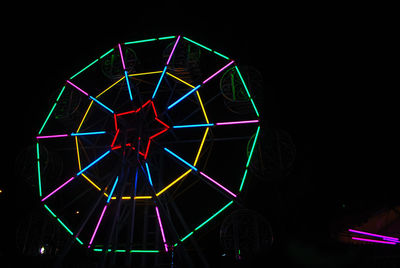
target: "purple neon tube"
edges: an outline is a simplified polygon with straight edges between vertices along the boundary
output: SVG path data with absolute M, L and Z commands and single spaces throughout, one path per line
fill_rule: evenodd
M 119 51 L 120 55 L 123 68 L 124 72 L 126 69 L 125 64 L 122 52 L 121 45 L 122 44 L 118 44 Z
M 68 83 L 82 93 L 87 96 L 89 96 L 89 94 L 88 93 L 84 91 L 80 88 L 71 82 L 72 81 L 67 80 L 66 82 Z
M 70 136 L 67 134 L 61 134 L 57 135 L 54 135 L 40 136 L 35 137 L 38 139 L 53 138 L 66 137 Z
M 245 121 L 241 121 L 225 122 L 215 123 L 215 125 L 228 125 L 243 124 L 257 123 L 260 121 L 258 120 L 249 120 Z
M 76 177 L 72 177 L 52 192 L 44 198 L 41 201 L 43 202 L 58 191 L 74 179 Z
M 357 233 L 359 234 L 371 236 L 380 238 L 385 239 L 392 241 L 392 240 L 399 241 L 399 239 L 394 237 L 385 236 L 377 234 L 361 231 L 352 229 L 348 229 L 349 232 Z
M 175 50 L 181 36 L 179 35 L 177 38 L 177 39 L 170 54 L 168 59 L 166 65 L 169 65 L 169 63 Z
M 222 189 L 224 190 L 231 195 L 236 198 L 237 196 L 237 195 L 233 193 L 229 190 L 214 180 L 204 173 L 200 171 L 199 173 L 204 177 L 206 178 L 218 186 Z
M 387 244 L 395 245 L 396 243 L 394 242 L 384 241 L 369 239 L 354 237 L 352 237 L 353 240 L 357 240 L 361 241 L 370 242 L 376 243 Z
M 233 61 L 230 62 L 215 73 L 208 78 L 201 83 L 204 84 L 210 80 L 225 69 L 229 66 L 235 62 Z
M 168 247 L 165 236 L 161 220 L 158 208 L 159 207 L 155 206 L 157 216 L 161 232 L 162 238 L 164 243 L 165 251 L 168 252 Z
M 104 207 L 100 217 L 94 231 L 88 246 L 89 249 L 93 241 L 99 227 L 103 217 L 107 208 L 107 205 L 104 206 L 106 207 Z

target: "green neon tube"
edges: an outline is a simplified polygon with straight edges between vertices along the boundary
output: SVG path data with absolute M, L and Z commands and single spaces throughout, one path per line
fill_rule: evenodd
M 98 62 L 99 59 L 94 60 L 92 63 L 91 63 L 78 72 L 74 75 L 69 78 L 70 80 L 72 79 L 84 71 L 97 62 Z
M 205 49 L 211 52 L 212 52 L 212 49 L 209 48 L 201 44 L 190 39 L 186 37 L 183 37 L 184 39 L 192 43 Z
M 58 217 L 57 220 L 68 232 L 69 233 L 72 235 L 73 235 L 73 232 L 61 221 Z
M 213 215 L 197 227 L 196 226 L 195 231 L 199 230 L 202 227 L 218 215 L 222 212 L 232 204 L 233 204 L 233 201 L 231 201 L 226 205 Z M 183 241 L 182 239 L 181 241 Z
M 255 136 L 251 150 L 249 155 L 248 160 L 246 164 L 246 169 L 247 169 L 250 163 L 251 158 L 253 154 L 254 150 L 258 137 L 260 129 L 260 126 L 258 126 L 257 131 L 255 135 Z
M 39 145 L 38 141 L 36 146 L 37 158 L 37 164 L 38 180 L 38 185 L 39 193 L 39 197 L 42 197 L 42 190 L 41 181 L 40 160 L 39 149 Z

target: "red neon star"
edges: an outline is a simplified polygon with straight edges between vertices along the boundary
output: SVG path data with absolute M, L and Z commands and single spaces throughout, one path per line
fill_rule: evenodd
M 152 140 L 168 130 L 170 127 L 159 119 L 154 104 L 152 100 L 149 100 L 137 109 L 117 114 L 114 114 L 114 121 L 116 133 L 111 144 L 111 149 L 113 150 L 121 148 L 136 150 L 138 147 L 138 154 L 143 156 L 146 161 L 149 151 L 150 145 Z

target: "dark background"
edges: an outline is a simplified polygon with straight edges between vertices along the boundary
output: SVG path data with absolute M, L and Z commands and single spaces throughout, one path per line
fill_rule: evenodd
M 285 130 L 291 135 L 297 151 L 295 164 L 290 175 L 273 184 L 258 180 L 249 182 L 246 204 L 248 208 L 258 211 L 271 222 L 275 237 L 274 247 L 264 260 L 273 267 L 283 264 L 323 267 L 343 267 L 345 263 L 354 264 L 366 258 L 361 251 L 335 242 L 335 222 L 348 215 L 357 215 L 359 221 L 373 211 L 399 203 L 399 195 L 395 183 L 398 179 L 395 171 L 396 159 L 392 127 L 397 122 L 394 118 L 392 91 L 397 89 L 390 83 L 392 34 L 389 27 L 392 23 L 391 16 L 373 7 L 355 6 L 281 5 L 253 5 L 245 2 L 231 3 L 217 7 L 215 3 L 155 3 L 147 5 L 125 4 L 112 2 L 89 5 L 66 3 L 51 7 L 35 5 L 12 8 L 12 20 L 3 22 L 3 65 L 9 73 L 3 76 L 2 97 L 4 152 L 7 160 L 3 169 L 11 171 L 0 180 L 3 224 L 13 232 L 19 219 L 34 206 L 31 199 L 35 191 L 13 174 L 16 154 L 33 143 L 35 136 L 49 109 L 49 96 L 63 84 L 66 78 L 92 59 L 120 42 L 150 38 L 160 36 L 181 34 L 206 45 L 235 59 L 239 65 L 252 65 L 260 71 L 264 80 L 264 108 L 261 115 L 266 125 Z M 9 243 L 2 245 L 2 256 L 12 256 L 15 241 L 11 231 Z M 221 250 L 218 245 L 214 245 L 216 253 Z

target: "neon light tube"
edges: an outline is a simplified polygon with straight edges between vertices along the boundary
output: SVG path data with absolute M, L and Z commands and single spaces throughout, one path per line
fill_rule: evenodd
M 216 51 L 213 51 L 215 54 L 227 60 L 229 60 L 229 57 L 226 56 Z
M 119 51 L 120 55 L 123 68 L 124 72 L 126 69 L 125 64 L 122 51 L 121 46 L 121 44 L 118 44 Z
M 73 232 L 61 221 L 58 217 L 57 220 L 67 231 L 70 235 L 73 235 Z
M 70 79 L 72 79 L 84 71 L 97 62 L 98 62 L 98 59 L 95 60 L 91 63 L 78 72 L 74 75 L 69 78 Z
M 114 191 L 118 181 L 118 176 L 117 176 L 111 191 L 106 202 L 109 203 Z
M 197 171 L 197 168 L 192 165 L 177 155 L 168 149 L 166 148 L 163 149 L 179 160 L 188 166 L 192 169 L 196 171 Z
M 56 106 L 65 89 L 65 86 L 63 86 L 55 102 L 52 107 L 43 124 L 38 133 L 40 135 L 47 122 Z
M 127 42 L 123 43 L 126 45 L 132 44 L 143 43 L 152 41 L 156 41 L 158 39 L 154 38 L 149 39 L 135 41 Z
M 109 112 L 113 113 L 115 112 L 108 107 L 99 101 L 95 98 L 91 96 L 89 98 L 93 100 L 104 108 L 108 110 Z
M 91 135 L 95 135 L 104 134 L 107 132 L 105 131 L 98 131 L 96 132 L 89 132 L 75 133 L 71 133 L 71 136 L 78 136 Z
M 348 229 L 349 233 L 350 232 L 366 235 L 370 236 L 377 237 L 384 239 L 386 238 L 386 239 L 399 241 L 399 239 L 394 237 L 385 236 L 377 234 L 361 231 L 352 229 Z
M 57 188 L 52 192 L 44 198 L 41 201 L 43 202 L 58 191 L 74 179 L 76 177 L 73 177 L 71 178 L 62 184 L 62 185 Z
M 173 126 L 173 128 L 186 128 L 201 127 L 209 127 L 215 125 L 211 123 L 209 124 L 199 124 L 187 125 L 183 125 Z
M 58 135 L 52 135 L 42 136 L 38 136 L 35 138 L 39 139 L 54 138 L 64 137 L 68 137 L 70 135 L 66 134 L 60 134 Z
M 169 106 L 168 107 L 167 109 L 169 110 L 170 109 L 180 102 L 187 97 L 197 90 L 199 88 L 200 88 L 201 85 L 198 85 L 179 99 Z
M 379 240 L 367 239 L 355 237 L 352 237 L 353 240 L 357 240 L 361 241 L 370 242 L 376 243 L 387 244 L 396 245 L 396 243 L 395 242 L 383 241 Z
M 246 121 L 241 121 L 225 122 L 215 123 L 216 126 L 225 125 L 229 125 L 244 124 L 257 123 L 260 121 L 258 120 L 248 120 Z
M 161 251 L 157 250 L 130 250 L 130 253 L 158 253 Z
M 39 149 L 39 144 L 38 141 L 36 147 L 37 159 L 37 166 L 38 180 L 39 196 L 40 197 L 42 197 L 42 193 L 41 176 L 40 162 Z
M 236 198 L 238 196 L 232 192 L 214 180 L 204 173 L 200 171 L 199 173 L 204 177 L 206 178 L 218 186 L 222 189 L 226 191 L 229 194 Z
M 130 85 L 127 71 L 125 69 L 124 74 L 125 72 L 125 77 L 128 89 L 130 100 L 132 101 L 133 99 Z
M 187 175 L 193 170 L 190 169 L 188 170 L 176 179 L 171 183 L 165 187 L 159 192 L 155 195 L 157 196 L 161 196 L 160 195 L 171 187 Z
M 177 38 L 177 39 L 170 54 L 168 59 L 166 65 L 168 65 L 171 59 L 174 52 L 179 41 L 181 36 L 179 35 Z
M 248 170 L 246 167 L 244 174 L 242 178 L 242 180 L 239 190 L 239 192 L 241 192 L 243 188 L 246 177 L 247 177 Z
M 149 169 L 147 162 L 145 162 L 146 170 L 147 170 L 148 178 L 149 181 L 151 186 L 153 187 L 153 185 Z
M 100 59 L 104 58 L 106 56 L 110 53 L 114 51 L 114 48 L 111 49 L 105 53 L 101 56 L 100 55 Z
M 171 39 L 175 38 L 177 36 L 167 36 L 165 37 L 159 37 L 158 40 L 162 40 Z
M 89 243 L 88 248 L 90 248 L 96 234 L 101 222 L 105 212 L 107 208 L 107 205 L 105 205 L 102 212 L 100 217 L 96 226 L 93 234 L 91 238 Z
M 153 100 L 158 90 L 162 80 L 165 74 L 167 67 L 166 65 L 163 70 L 159 80 L 152 96 L 152 98 Z
M 250 161 L 252 157 L 254 150 L 259 134 L 260 130 L 260 126 L 258 126 L 255 136 L 251 150 L 249 155 L 248 160 L 246 164 L 246 169 L 247 169 L 250 163 Z
M 84 91 L 80 88 L 71 82 L 72 81 L 66 80 L 67 84 L 68 83 L 82 93 L 87 96 L 89 96 L 89 94 L 88 93 Z
M 97 163 L 108 154 L 112 151 L 110 150 L 109 150 L 102 155 L 87 166 L 83 169 L 77 173 L 77 176 L 81 175 L 83 173 L 88 169 Z
M 195 231 L 199 230 L 202 227 L 218 215 L 232 204 L 233 204 L 233 201 L 231 201 L 226 205 L 213 215 L 197 227 L 196 226 Z
M 165 251 L 168 252 L 168 247 L 165 236 L 161 220 L 158 207 L 156 205 L 155 208 L 158 220 L 161 233 L 162 237 L 164 243 Z
M 218 74 L 224 70 L 229 66 L 235 62 L 233 61 L 230 62 L 215 73 L 201 83 L 204 84 L 210 80 Z
M 211 52 L 212 52 L 212 49 L 209 48 L 201 44 L 190 39 L 186 37 L 183 37 L 184 39 L 194 44 L 207 50 Z
M 45 204 L 44 205 L 44 206 L 49 213 L 55 218 L 57 218 L 56 214 Z
M 183 238 L 181 239 L 181 243 L 182 242 L 192 235 L 194 232 L 193 231 L 191 232 Z

